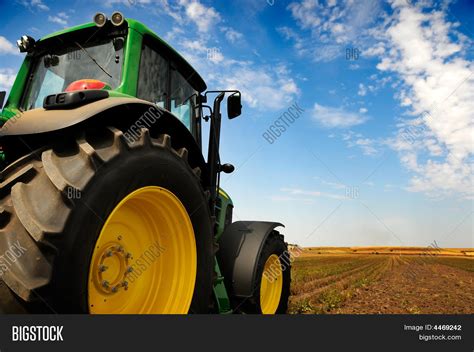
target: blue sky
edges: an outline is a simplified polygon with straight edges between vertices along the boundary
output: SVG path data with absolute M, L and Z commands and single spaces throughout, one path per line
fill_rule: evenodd
M 235 173 L 222 176 L 222 185 L 231 195 L 235 204 L 235 219 L 275 220 L 286 224 L 285 234 L 289 242 L 315 246 L 390 245 L 437 245 L 447 247 L 473 247 L 473 212 L 474 64 L 473 60 L 474 6 L 472 1 L 395 1 L 237 0 L 232 2 L 195 0 L 106 0 L 100 1 L 0 0 L 0 89 L 9 89 L 22 59 L 13 44 L 23 33 L 38 38 L 55 30 L 89 21 L 94 13 L 100 11 L 109 14 L 116 10 L 145 23 L 184 55 L 207 81 L 209 89 L 237 88 L 243 91 L 244 107 L 243 116 L 231 121 L 224 121 L 221 159 L 236 166 Z M 305 111 L 271 145 L 262 135 L 295 103 Z

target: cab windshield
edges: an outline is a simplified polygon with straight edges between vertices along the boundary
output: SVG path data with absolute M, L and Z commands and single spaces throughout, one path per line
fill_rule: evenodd
M 98 42 L 81 44 L 77 42 L 72 43 L 66 48 L 50 51 L 38 56 L 34 59 L 33 68 L 27 90 L 22 103 L 22 109 L 27 110 L 42 107 L 44 98 L 49 95 L 64 92 L 71 83 L 78 80 L 89 79 L 99 80 L 112 89 L 116 88 L 120 85 L 121 79 L 123 60 L 123 50 L 124 38 L 119 37 Z

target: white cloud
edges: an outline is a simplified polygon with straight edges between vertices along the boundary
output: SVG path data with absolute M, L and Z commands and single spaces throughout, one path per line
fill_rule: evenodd
M 347 185 L 335 182 L 325 181 L 326 180 L 321 180 L 321 184 L 322 183 L 325 185 L 332 187 L 332 188 L 341 190 L 342 189 L 346 189 L 347 187 Z
M 308 54 L 308 43 L 297 33 L 291 28 L 284 26 L 282 27 L 277 28 L 277 32 L 281 34 L 286 40 L 290 40 L 294 42 L 294 47 L 298 55 L 302 56 L 303 55 Z
M 195 61 L 205 59 L 213 64 L 217 64 L 223 61 L 224 57 L 219 47 L 208 47 L 206 42 L 202 39 L 196 40 L 191 40 L 185 39 L 180 42 L 180 44 L 184 49 L 187 54 Z
M 262 110 L 277 110 L 287 107 L 299 94 L 299 89 L 291 76 L 287 73 L 269 66 L 261 66 L 257 67 L 251 64 L 242 64 L 235 68 L 230 68 L 221 77 L 221 84 L 224 84 L 226 89 L 238 89 L 242 91 L 243 99 L 250 107 Z
M 38 8 L 38 9 L 46 11 L 49 10 L 48 6 L 47 6 L 40 0 L 31 0 L 31 5 Z
M 213 27 L 215 25 L 221 21 L 221 15 L 212 7 L 208 7 L 200 2 L 199 0 L 179 0 L 175 1 L 165 0 L 106 0 L 104 4 L 108 7 L 111 7 L 116 4 L 121 4 L 129 7 L 139 5 L 146 8 L 147 11 L 158 13 L 163 13 L 174 19 L 177 23 L 181 25 L 189 23 L 196 25 L 200 33 L 208 33 Z
M 397 186 L 392 184 L 385 184 L 384 187 L 384 192 L 391 192 L 392 190 L 400 188 L 400 187 Z
M 171 31 L 167 32 L 164 38 L 165 38 L 165 40 L 169 42 L 170 41 L 174 40 L 179 36 L 184 34 L 184 30 L 181 28 L 177 26 L 173 26 Z
M 346 128 L 361 124 L 367 121 L 367 117 L 357 113 L 344 110 L 343 108 L 332 107 L 328 107 L 315 103 L 312 112 L 312 116 L 318 123 L 324 127 L 329 128 Z
M 331 0 L 325 4 L 316 0 L 302 0 L 293 2 L 288 5 L 288 9 L 298 25 L 302 30 L 308 32 L 307 38 L 302 39 L 301 36 L 291 31 L 286 27 L 279 28 L 279 32 L 287 39 L 293 40 L 295 44 L 295 48 L 299 54 L 307 54 L 311 56 L 314 61 L 330 61 L 345 54 L 345 49 L 349 46 L 356 48 L 359 47 L 366 47 L 365 41 L 368 36 L 369 27 L 378 16 L 381 9 L 381 5 L 379 1 L 375 0 L 361 1 L 350 1 L 338 2 Z
M 342 139 L 346 144 L 347 148 L 357 148 L 361 150 L 364 155 L 369 156 L 375 156 L 379 154 L 379 149 L 385 145 L 385 141 L 381 141 L 380 139 L 376 139 L 368 138 L 364 136 L 360 133 L 356 133 L 352 131 L 348 131 L 342 135 Z
M 353 132 L 354 131 L 349 130 L 348 132 L 342 134 L 342 140 L 344 141 L 348 141 L 352 139 L 354 137 L 362 137 L 362 134 Z
M 358 94 L 360 96 L 365 96 L 367 93 L 367 89 L 364 84 L 360 83 L 359 85 Z
M 168 0 L 105 0 L 105 6 L 108 7 L 112 7 L 116 5 L 116 4 L 123 5 L 129 7 L 140 5 L 144 6 L 145 5 L 149 5 L 153 3 L 154 3 L 159 6 L 160 10 L 169 10 Z
M 272 111 L 281 109 L 286 107 L 296 99 L 299 95 L 300 91 L 289 69 L 284 64 L 262 65 L 258 65 L 251 61 L 241 61 L 225 57 L 225 54 L 218 48 L 208 47 L 208 42 L 203 38 L 195 40 L 183 40 L 177 44 L 181 53 L 198 71 L 205 79 L 209 87 L 214 86 L 223 89 L 237 89 L 241 91 L 244 104 L 254 109 L 265 111 L 271 110 Z
M 216 24 L 221 20 L 220 14 L 212 7 L 207 7 L 201 3 L 197 0 L 178 0 L 179 5 L 183 6 L 186 15 L 188 19 L 192 21 L 198 28 L 199 32 L 207 32 Z
M 19 53 L 18 49 L 4 37 L 2 36 L 0 36 L 0 55 L 3 54 L 9 54 L 18 55 Z
M 274 111 L 288 107 L 300 93 L 295 77 L 285 65 L 274 60 L 268 63 L 257 63 L 240 59 L 236 60 L 232 56 L 228 57 L 219 41 L 218 34 L 222 34 L 229 42 L 238 41 L 243 38 L 243 34 L 228 26 L 221 26 L 219 31 L 211 31 L 213 26 L 222 21 L 221 16 L 214 8 L 203 5 L 199 0 L 180 0 L 173 2 L 166 0 L 155 0 L 159 5 L 156 10 L 173 17 L 175 23 L 165 37 L 189 62 L 200 74 L 206 82 L 209 88 L 230 89 L 239 89 L 242 93 L 243 103 L 248 107 L 263 111 Z M 109 5 L 116 2 L 122 2 L 127 0 L 108 0 Z M 198 31 L 192 30 L 190 24 L 198 26 Z M 254 49 L 255 56 L 259 57 L 259 53 Z M 138 4 L 145 5 L 145 1 L 139 1 Z
M 377 150 L 374 146 L 374 141 L 368 138 L 360 138 L 355 141 L 355 145 L 359 146 L 362 150 L 364 155 L 372 156 L 377 154 Z
M 291 3 L 288 7 L 291 12 L 293 17 L 299 22 L 300 26 L 304 29 L 308 29 L 316 27 L 321 24 L 321 19 L 318 13 L 319 5 L 317 0 L 304 0 L 300 3 L 296 2 Z
M 309 198 L 298 197 L 284 196 L 278 195 L 274 195 L 270 197 L 270 200 L 274 202 L 296 202 L 313 203 L 315 199 Z
M 237 89 L 241 91 L 244 104 L 254 109 L 265 111 L 271 110 L 272 111 L 281 109 L 286 107 L 296 99 L 299 95 L 300 91 L 290 72 L 284 65 L 257 65 L 250 61 L 240 61 L 226 58 L 222 52 L 218 51 L 213 52 L 211 48 L 206 48 L 206 43 L 202 41 L 184 41 L 180 44 L 183 49 L 181 52 L 186 59 L 195 67 L 205 79 L 209 86 L 215 86 L 224 89 Z M 210 49 L 212 54 L 208 57 L 209 51 Z
M 48 21 L 58 24 L 62 26 L 67 26 L 68 24 L 67 19 L 68 21 L 69 16 L 64 12 L 60 12 L 55 16 L 48 16 Z
M 234 43 L 243 38 L 243 34 L 231 28 L 227 27 L 223 27 L 222 30 L 224 31 L 225 35 L 226 38 L 229 42 Z
M 396 73 L 402 81 L 397 96 L 401 105 L 409 109 L 408 113 L 414 117 L 405 119 L 399 126 L 396 138 L 391 143 L 392 147 L 399 151 L 402 164 L 414 173 L 408 190 L 439 196 L 458 194 L 467 198 L 474 198 L 473 175 L 474 87 L 474 63 L 464 57 L 465 39 L 457 34 L 454 24 L 448 22 L 441 10 L 426 11 L 420 7 L 409 6 L 403 1 L 392 2 L 394 13 L 387 27 L 382 30 L 384 34 L 384 46 L 388 48 L 388 54 L 381 58 L 377 68 L 382 71 Z
M 368 112 L 369 111 L 365 108 L 363 107 L 362 106 L 359 110 L 360 113 L 364 114 Z
M 48 11 L 49 9 L 49 7 L 45 5 L 42 1 L 43 0 L 21 0 L 20 3 L 21 4 L 29 9 L 33 10 L 36 9 L 44 11 Z
M 367 95 L 367 93 L 375 93 L 381 89 L 385 87 L 385 85 L 391 81 L 392 79 L 390 76 L 378 78 L 377 75 L 371 75 L 370 78 L 373 82 L 370 84 L 359 83 L 359 88 L 356 93 L 362 97 Z
M 364 51 L 363 52 L 363 56 L 369 57 L 374 56 L 379 56 L 385 53 L 385 48 L 383 43 L 381 42 L 380 42 L 375 45 Z
M 0 68 L 0 91 L 7 91 L 7 93 L 12 86 L 16 77 L 16 73 L 13 69 L 7 68 Z
M 279 190 L 281 191 L 287 195 L 292 200 L 296 198 L 301 196 L 306 197 L 312 197 L 310 198 L 306 198 L 304 199 L 319 198 L 321 197 L 341 200 L 343 200 L 347 198 L 343 195 L 330 193 L 311 190 L 306 190 L 299 188 L 283 188 Z

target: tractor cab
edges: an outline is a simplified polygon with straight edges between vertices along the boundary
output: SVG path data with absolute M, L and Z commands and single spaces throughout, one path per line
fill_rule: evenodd
M 226 93 L 230 93 L 227 104 L 229 118 L 235 118 L 241 114 L 241 99 L 239 91 L 206 91 L 207 86 L 197 71 L 175 50 L 143 24 L 132 19 L 125 19 L 121 13 L 115 11 L 109 20 L 105 14 L 99 13 L 94 16 L 94 22 L 77 26 L 51 34 L 37 41 L 33 38 L 25 35 L 17 43 L 20 51 L 27 54 L 1 116 L 2 121 L 6 121 L 12 117 L 40 109 L 52 110 L 71 109 L 87 105 L 98 100 L 110 98 L 137 98 L 148 102 L 172 115 L 186 127 L 201 150 L 202 146 L 201 126 L 203 120 L 210 121 L 210 134 L 208 150 L 208 170 L 205 170 L 211 190 L 211 203 L 215 204 L 215 198 L 219 197 L 218 189 L 220 172 L 233 172 L 233 166 L 229 164 L 219 165 L 219 147 L 221 118 L 220 105 Z M 216 95 L 213 106 L 206 105 L 209 94 Z M 209 116 L 204 116 L 205 111 L 209 111 Z
M 46 97 L 63 92 L 74 92 L 88 90 L 107 90 L 110 97 L 129 96 L 145 100 L 171 112 L 197 137 L 197 128 L 195 123 L 198 117 L 197 96 L 207 88 L 204 81 L 185 59 L 144 25 L 131 19 L 125 20 L 121 14 L 116 11 L 108 21 L 104 14 L 97 14 L 94 18 L 94 23 L 84 24 L 49 35 L 37 41 L 28 36 L 23 36 L 18 42 L 19 49 L 27 55 L 1 118 L 5 120 L 15 114 L 43 107 Z

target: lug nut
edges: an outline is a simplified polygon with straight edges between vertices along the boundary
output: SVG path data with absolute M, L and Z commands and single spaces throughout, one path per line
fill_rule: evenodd
M 132 254 L 131 253 L 127 253 L 126 256 L 127 260 L 128 259 L 132 257 Z
M 108 268 L 108 267 L 104 265 L 100 265 L 99 268 L 99 272 L 105 272 Z
M 123 287 L 128 287 L 128 282 L 127 281 L 123 281 L 122 284 Z
M 102 283 L 102 286 L 106 288 L 110 287 L 109 286 L 109 282 L 106 280 L 105 279 Z
M 107 257 L 111 257 L 113 254 L 114 253 L 110 250 L 108 251 L 107 251 L 106 255 Z
M 115 293 L 118 291 L 119 287 L 120 286 L 115 286 L 112 288 L 112 292 Z
M 128 274 L 129 273 L 133 272 L 133 268 L 132 267 L 128 267 L 127 270 Z
M 118 246 L 117 249 L 118 252 L 124 252 L 124 250 L 123 246 Z

